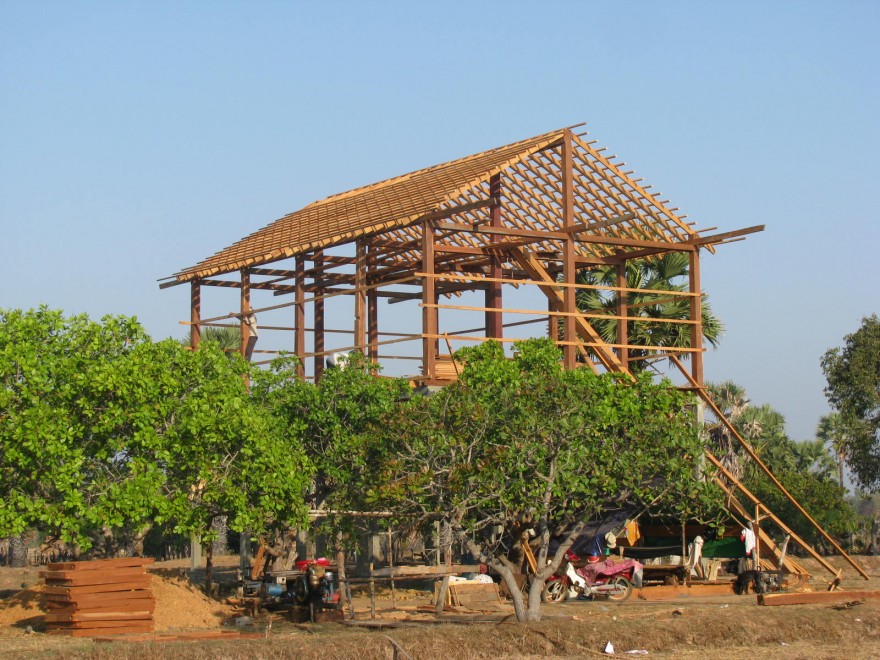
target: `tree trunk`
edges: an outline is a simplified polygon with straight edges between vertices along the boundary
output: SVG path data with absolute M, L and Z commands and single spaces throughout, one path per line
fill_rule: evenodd
M 217 533 L 217 538 L 212 544 L 213 553 L 217 555 L 224 555 L 228 554 L 228 520 L 227 516 L 217 516 L 212 523 L 212 530 Z
M 213 577 L 213 543 L 208 543 L 205 549 L 206 562 L 205 577 L 205 592 L 208 597 L 212 597 L 213 593 L 212 587 Z
M 337 532 L 335 539 L 335 550 L 337 569 L 337 575 L 339 587 L 339 609 L 345 612 L 345 607 L 349 602 L 347 590 L 347 579 L 345 563 L 346 558 L 344 549 L 342 532 Z
M 10 556 L 10 566 L 20 568 L 27 566 L 27 554 L 24 534 L 10 537 L 9 558 Z

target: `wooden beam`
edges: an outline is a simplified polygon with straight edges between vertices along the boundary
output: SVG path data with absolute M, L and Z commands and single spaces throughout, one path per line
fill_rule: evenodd
M 855 602 L 865 600 L 875 600 L 880 599 L 880 591 L 835 591 L 792 593 L 779 593 L 757 594 L 757 601 L 759 605 L 767 606 L 790 605 L 821 604 Z
M 250 274 L 246 268 L 240 271 L 241 280 L 240 299 L 240 351 L 242 356 L 247 358 L 250 336 L 250 327 L 247 321 L 247 317 L 251 314 L 250 291 Z
M 703 330 L 702 321 L 702 299 L 699 250 L 689 253 L 689 290 L 693 295 L 690 299 L 689 317 L 693 324 L 690 329 L 690 343 L 693 348 L 702 349 Z M 691 366 L 693 379 L 698 385 L 703 385 L 703 358 L 702 351 L 692 354 L 692 362 Z
M 317 296 L 313 298 L 313 324 L 315 329 L 313 335 L 313 351 L 314 355 L 313 368 L 313 372 L 315 383 L 319 381 L 323 375 L 324 367 L 325 333 L 324 334 L 325 322 L 325 302 L 326 296 Z M 315 265 L 320 267 L 323 263 L 323 250 L 317 250 L 312 256 L 312 260 Z
M 433 226 L 429 221 L 425 221 L 422 226 L 423 235 L 422 256 L 422 269 L 426 275 L 422 280 L 422 302 L 424 306 L 422 313 L 422 328 L 423 377 L 428 378 L 435 378 L 436 347 L 437 341 L 434 337 L 438 332 L 438 313 L 436 308 L 428 306 L 436 304 L 435 261 Z
M 485 317 L 486 336 L 496 338 L 503 336 L 502 323 L 502 312 L 487 309 Z M 498 282 L 492 282 L 485 289 L 485 308 L 502 308 L 502 284 Z M 500 278 L 502 274 L 502 265 L 500 257 L 496 254 L 490 257 L 489 276 L 495 278 Z M 501 198 L 501 177 L 499 173 L 490 177 L 489 185 L 490 195 L 494 198 Z M 489 225 L 493 228 L 498 228 L 502 227 L 501 208 L 498 204 L 492 206 L 489 213 L 490 219 Z M 490 239 L 491 243 L 496 244 L 501 238 L 496 234 L 491 234 Z
M 628 286 L 627 273 L 627 263 L 625 259 L 621 263 L 616 266 L 616 275 L 618 290 L 616 295 L 617 301 L 617 314 L 619 318 L 617 321 L 617 343 L 625 348 L 618 349 L 620 360 L 625 369 L 629 372 L 629 349 L 625 347 L 628 345 L 628 294 L 623 290 Z
M 560 287 L 541 264 L 533 257 L 520 250 L 511 251 L 518 262 L 530 276 L 544 282 L 537 285 L 548 298 L 561 305 L 566 313 L 564 296 L 559 291 Z M 569 317 L 574 319 L 579 334 L 588 338 L 603 366 L 610 371 L 627 373 L 620 361 L 598 334 L 586 320 L 577 316 Z M 563 345 L 576 345 L 571 335 L 566 335 Z M 564 290 L 573 290 L 576 285 L 566 282 L 562 285 L 568 288 Z
M 562 157 L 561 161 L 562 175 L 562 226 L 564 230 L 574 229 L 574 197 L 572 135 L 570 130 L 566 130 L 562 145 Z M 575 327 L 576 321 L 573 315 L 576 310 L 576 290 L 572 288 L 565 288 L 562 297 L 562 309 L 565 314 L 563 321 L 564 338 L 567 343 L 574 340 L 576 333 Z M 563 282 L 574 285 L 577 273 L 575 261 L 575 240 L 572 232 L 565 231 L 566 237 L 563 242 Z M 575 346 L 566 343 L 563 349 L 563 363 L 566 370 L 574 370 L 577 365 L 577 352 Z
M 354 342 L 360 352 L 366 355 L 367 336 L 367 292 L 365 288 L 367 272 L 367 245 L 362 241 L 358 241 L 356 247 L 356 269 L 354 279 Z
M 201 294 L 199 280 L 193 280 L 191 283 L 191 298 L 190 302 L 191 306 L 190 333 L 190 345 L 192 350 L 196 350 L 199 345 L 201 337 L 201 327 L 200 323 L 201 311 Z
M 694 380 L 677 357 L 669 355 L 670 361 L 678 367 L 681 372 L 690 383 L 693 389 L 708 406 L 716 417 L 739 443 L 756 464 L 787 499 L 831 545 L 864 579 L 869 579 L 868 575 L 806 511 L 769 469 L 754 449 L 739 433 L 733 425 L 720 410 L 707 390 Z M 745 492 L 745 486 L 734 480 L 740 490 Z M 795 538 L 799 538 L 786 527 L 782 527 Z M 755 497 L 754 503 L 761 503 Z M 781 522 L 776 519 L 777 523 L 783 526 Z M 809 545 L 804 548 L 810 550 Z M 798 543 L 804 544 L 799 539 Z
M 702 237 L 688 241 L 692 244 L 696 246 L 713 244 L 723 242 L 733 238 L 747 235 L 759 232 L 764 231 L 766 225 L 759 225 L 709 236 Z
M 295 287 L 294 294 L 295 298 L 294 317 L 294 325 L 295 329 L 294 342 L 294 352 L 299 362 L 296 369 L 297 375 L 300 379 L 305 379 L 305 355 L 306 351 L 305 340 L 305 323 L 306 316 L 304 299 L 305 295 L 304 285 L 305 283 L 305 258 L 301 255 L 296 257 L 295 274 Z

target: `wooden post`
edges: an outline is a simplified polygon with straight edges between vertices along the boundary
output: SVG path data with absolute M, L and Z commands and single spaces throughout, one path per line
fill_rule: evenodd
M 503 312 L 487 310 L 485 314 L 486 337 L 499 338 L 503 337 Z M 485 308 L 502 308 L 502 282 L 488 282 L 485 292 Z M 501 260 L 498 254 L 492 254 L 490 257 L 489 278 L 503 278 Z M 489 186 L 489 193 L 491 197 L 500 200 L 501 196 L 501 174 L 496 174 L 490 177 Z M 500 202 L 490 207 L 489 212 L 490 219 L 489 226 L 493 228 L 498 228 L 502 227 Z M 490 237 L 490 243 L 497 243 L 502 238 L 497 234 L 492 233 Z
M 689 253 L 689 285 L 690 291 L 693 295 L 690 300 L 690 320 L 695 322 L 691 325 L 690 337 L 692 349 L 702 349 L 702 310 L 699 249 Z M 701 387 L 703 384 L 703 355 L 701 351 L 691 353 L 691 369 L 693 378 Z
M 554 302 L 552 298 L 548 297 L 548 336 L 554 343 L 559 341 L 559 318 L 552 313 L 557 310 L 557 306 Z
M 200 323 L 201 317 L 201 303 L 200 284 L 197 279 L 191 282 L 191 306 L 190 345 L 193 350 L 197 349 L 199 345 L 201 337 L 201 327 Z
M 378 342 L 379 338 L 378 315 L 378 296 L 376 288 L 367 291 L 367 342 L 368 346 L 367 350 L 369 359 L 373 362 L 378 362 Z
M 314 321 L 313 344 L 315 354 L 314 359 L 314 378 L 315 382 L 319 381 L 323 373 L 325 361 L 325 356 L 322 354 L 325 349 L 325 314 L 324 316 L 325 307 L 323 298 L 314 300 Z M 316 250 L 312 258 L 313 265 L 317 271 L 323 264 L 323 250 Z
M 294 325 L 295 329 L 294 346 L 294 352 L 299 362 L 296 370 L 297 376 L 301 379 L 305 379 L 305 355 L 306 351 L 305 344 L 305 304 L 303 301 L 305 297 L 305 255 L 296 256 L 295 268 L 294 293 L 296 303 L 294 310 Z
M 240 270 L 241 276 L 240 301 L 240 351 L 243 357 L 246 357 L 248 344 L 250 337 L 250 327 L 247 322 L 247 318 L 250 313 L 251 308 L 250 297 L 250 272 L 245 268 Z
M 437 341 L 434 337 L 438 334 L 438 311 L 435 306 L 437 298 L 436 294 L 435 265 L 434 238 L 433 227 L 429 220 L 423 223 L 422 252 L 422 269 L 425 275 L 422 280 L 422 301 L 423 305 L 422 322 L 422 332 L 430 337 L 423 337 L 423 374 L 426 379 L 433 379 L 435 375 L 436 351 Z
M 628 327 L 628 321 L 621 317 L 617 322 L 617 343 L 622 346 L 618 350 L 621 363 L 625 370 L 629 371 Z M 617 293 L 617 316 L 624 317 L 628 316 L 628 293 L 619 289 Z M 617 287 L 622 289 L 627 287 L 627 263 L 625 257 L 622 262 L 616 266 L 617 282 Z
M 443 614 L 450 580 L 450 576 L 446 575 L 442 581 L 438 593 L 435 613 L 437 617 L 441 617 Z
M 369 564 L 369 589 L 371 612 L 370 618 L 375 620 L 376 616 L 375 589 L 375 582 L 373 574 L 374 569 L 374 565 L 371 561 Z
M 367 336 L 367 299 L 365 287 L 367 283 L 367 249 L 365 241 L 359 240 L 356 245 L 356 251 L 354 305 L 354 345 L 359 352 L 366 355 Z
M 573 179 L 573 160 L 572 135 L 570 130 L 565 130 L 563 139 L 561 164 L 562 174 L 562 222 L 564 230 L 574 226 Z M 563 350 L 563 364 L 565 369 L 570 370 L 576 367 L 577 346 L 573 344 L 577 336 L 574 315 L 576 311 L 576 289 L 566 286 L 563 297 L 563 311 L 567 314 L 564 318 L 564 338 L 567 343 Z M 573 234 L 569 233 L 567 238 L 563 240 L 563 279 L 566 284 L 575 284 L 576 273 L 575 254 L 575 240 Z

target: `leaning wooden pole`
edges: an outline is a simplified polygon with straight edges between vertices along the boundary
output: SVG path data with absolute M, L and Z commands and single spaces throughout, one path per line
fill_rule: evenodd
M 708 391 L 691 376 L 676 356 L 670 354 L 669 359 L 678 367 L 688 380 L 693 388 L 712 411 L 715 415 L 737 440 L 756 464 L 791 503 L 851 566 L 865 579 L 870 579 L 868 575 L 810 515 L 788 491 L 770 470 L 751 446 L 738 432 L 734 426 L 720 410 L 715 403 Z

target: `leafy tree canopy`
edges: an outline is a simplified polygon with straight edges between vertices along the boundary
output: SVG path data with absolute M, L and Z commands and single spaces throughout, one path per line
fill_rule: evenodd
M 831 405 L 839 411 L 842 428 L 840 447 L 847 463 L 861 486 L 867 490 L 874 491 L 880 488 L 880 319 L 875 315 L 863 319 L 862 324 L 858 330 L 844 338 L 845 346 L 829 349 L 822 358 L 821 363 L 827 381 L 826 394 Z
M 645 375 L 632 382 L 613 375 L 598 376 L 586 369 L 562 371 L 558 349 L 548 340 L 530 340 L 518 344 L 514 359 L 505 360 L 501 346 L 494 341 L 458 352 L 465 365 L 460 381 L 428 398 L 416 397 L 401 407 L 379 428 L 367 453 L 377 469 L 362 485 L 373 504 L 392 510 L 404 519 L 426 520 L 441 518 L 472 551 L 499 571 L 509 586 L 520 620 L 539 618 L 540 591 L 584 525 L 624 506 L 649 506 L 683 517 L 697 517 L 708 510 L 720 510 L 715 489 L 697 476 L 703 448 L 685 395 L 667 383 L 655 384 Z M 514 567 L 506 553 L 528 528 L 537 530 L 539 571 L 531 586 L 526 610 L 513 578 Z M 555 553 L 550 554 L 550 538 L 563 539 Z M 494 534 L 500 526 L 506 534 Z
M 173 340 L 152 343 L 134 318 L 107 317 L 96 323 L 81 315 L 65 319 L 61 312 L 44 309 L 0 311 L 0 442 L 5 450 L 0 457 L 0 536 L 14 534 L 32 526 L 53 532 L 87 550 L 98 537 L 112 537 L 115 532 L 145 530 L 155 522 L 170 522 L 182 532 L 207 533 L 214 515 L 229 515 L 231 528 L 257 530 L 284 522 L 305 520 L 303 494 L 311 470 L 297 438 L 286 435 L 274 417 L 254 404 L 246 388 L 247 364 L 238 357 L 226 354 L 215 344 L 208 342 L 202 351 L 189 351 Z

